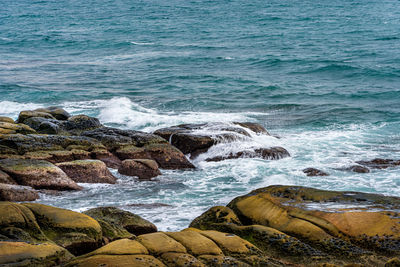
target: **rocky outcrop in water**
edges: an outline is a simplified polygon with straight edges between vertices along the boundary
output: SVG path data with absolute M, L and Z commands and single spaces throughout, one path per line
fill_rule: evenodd
M 265 128 L 258 124 L 246 122 L 244 123 L 234 123 L 228 124 L 220 123 L 198 124 L 184 124 L 157 130 L 153 133 L 167 140 L 173 145 L 179 149 L 185 154 L 189 154 L 192 159 L 196 158 L 201 154 L 206 152 L 213 146 L 223 143 L 231 143 L 239 141 L 247 141 L 251 139 L 251 134 L 257 134 L 270 135 Z M 279 159 L 290 156 L 289 152 L 285 149 L 281 147 L 261 147 L 232 152 L 226 155 L 217 156 L 204 159 L 207 161 L 219 161 L 227 159 L 244 158 L 261 158 L 270 160 Z
M 159 175 L 161 175 L 161 173 L 158 168 L 158 164 L 153 160 L 145 159 L 128 159 L 123 161 L 121 166 L 118 170 L 119 173 L 130 176 L 136 176 L 140 179 L 150 179 Z
M 157 135 L 137 131 L 112 128 L 103 126 L 97 118 L 84 115 L 71 116 L 67 111 L 58 107 L 50 107 L 37 109 L 32 111 L 21 111 L 16 124 L 11 118 L 1 117 L 0 124 L 0 183 L 29 186 L 33 188 L 5 186 L 2 187 L 2 200 L 25 200 L 33 198 L 33 189 L 68 190 L 77 190 L 81 188 L 75 183 L 115 183 L 116 179 L 106 167 L 119 169 L 122 165 L 122 160 L 135 159 L 136 165 L 130 167 L 129 175 L 137 175 L 142 178 L 148 179 L 161 174 L 158 168 L 165 169 L 190 169 L 195 167 L 181 151 Z M 11 196 L 14 189 L 15 197 Z M 25 196 L 21 192 L 26 192 Z
M 385 261 L 392 257 L 400 255 L 400 198 L 364 193 L 327 191 L 310 188 L 291 186 L 272 186 L 256 190 L 246 195 L 234 199 L 225 207 L 216 207 L 212 208 L 193 221 L 190 226 L 204 230 L 218 230 L 232 233 L 250 241 L 269 255 L 295 263 L 301 263 L 307 266 L 326 262 L 341 265 L 352 263 L 360 263 L 366 266 L 383 266 Z

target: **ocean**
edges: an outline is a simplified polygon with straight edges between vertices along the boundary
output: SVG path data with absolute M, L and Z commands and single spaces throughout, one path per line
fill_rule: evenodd
M 160 230 L 178 230 L 188 226 L 193 219 L 212 206 L 225 205 L 233 198 L 257 188 L 275 184 L 300 185 L 332 190 L 351 190 L 400 196 L 400 169 L 373 170 L 369 173 L 356 173 L 340 170 L 360 160 L 379 158 L 400 159 L 400 6 L 398 0 L 346 0 L 297 1 L 289 0 L 255 1 L 225 0 L 216 1 L 194 0 L 114 0 L 62 1 L 2 0 L 0 11 L 0 116 L 9 116 L 16 119 L 21 110 L 58 105 L 73 114 L 85 114 L 98 117 L 104 125 L 150 132 L 160 128 L 185 123 L 250 121 L 262 124 L 272 135 L 280 137 L 255 136 L 247 142 L 219 145 L 206 153 L 219 156 L 229 152 L 232 147 L 281 146 L 290 151 L 291 157 L 275 161 L 256 159 L 236 159 L 207 163 L 202 156 L 193 162 L 197 168 L 191 171 L 165 171 L 154 181 L 140 182 L 136 179 L 113 173 L 121 179 L 117 185 L 83 184 L 84 191 L 64 193 L 58 196 L 42 195 L 38 202 L 79 211 L 99 206 L 116 206 L 133 212 L 155 223 Z M 308 177 L 301 171 L 308 167 L 320 168 L 331 175 L 323 177 Z

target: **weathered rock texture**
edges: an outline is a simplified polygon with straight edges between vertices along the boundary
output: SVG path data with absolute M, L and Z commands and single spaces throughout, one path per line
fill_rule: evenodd
M 73 180 L 80 183 L 105 183 L 114 184 L 117 179 L 111 173 L 107 168 L 106 164 L 99 160 L 77 160 L 75 161 L 66 162 L 55 164 L 60 168 Z
M 130 176 L 136 176 L 140 178 L 138 179 L 150 179 L 157 176 L 162 174 L 158 168 L 158 164 L 153 160 L 145 159 L 128 159 L 123 161 L 121 166 L 118 170 L 119 173 Z
M 298 262 L 307 266 L 319 263 L 332 263 L 340 265 L 352 263 L 361 263 L 367 266 L 383 266 L 390 256 L 400 256 L 400 198 L 353 192 L 340 192 L 319 190 L 310 188 L 291 186 L 271 186 L 256 190 L 244 196 L 236 198 L 225 207 L 216 207 L 212 208 L 193 221 L 190 226 L 204 230 L 211 229 L 234 233 L 248 240 L 270 255 L 293 263 Z

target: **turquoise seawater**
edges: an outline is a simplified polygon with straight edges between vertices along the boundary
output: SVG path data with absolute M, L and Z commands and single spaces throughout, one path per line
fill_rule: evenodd
M 368 160 L 376 157 L 400 159 L 400 2 L 396 0 L 341 0 L 303 1 L 289 0 L 255 1 L 112 0 L 64 1 L 2 0 L 0 6 L 0 114 L 17 118 L 19 110 L 59 104 L 75 115 L 81 113 L 97 116 L 108 125 L 151 132 L 156 129 L 181 123 L 251 121 L 260 123 L 280 139 L 257 135 L 249 142 L 218 146 L 208 153 L 218 155 L 228 153 L 231 148 L 280 145 L 288 149 L 292 157 L 277 161 L 266 161 L 258 159 L 241 159 L 210 163 L 199 159 L 194 162 L 198 169 L 192 171 L 164 171 L 157 182 L 139 182 L 135 179 L 122 176 L 118 185 L 85 185 L 83 192 L 67 193 L 57 196 L 43 196 L 39 202 L 81 211 L 95 206 L 114 205 L 130 210 L 154 222 L 163 230 L 176 230 L 187 226 L 191 220 L 211 206 L 227 204 L 232 198 L 256 188 L 273 184 L 295 184 L 335 190 L 354 190 L 400 196 L 400 169 L 375 170 L 368 174 L 359 174 L 336 170 L 360 160 Z M 307 177 L 301 170 L 307 167 L 316 167 L 331 173 L 326 177 Z M 143 204 L 161 203 L 170 205 L 143 206 Z

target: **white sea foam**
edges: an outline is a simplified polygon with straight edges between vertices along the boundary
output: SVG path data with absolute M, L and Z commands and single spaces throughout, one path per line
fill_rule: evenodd
M 40 104 L 30 103 L 21 103 L 10 101 L 0 101 L 0 116 L 7 116 L 12 118 L 15 119 L 17 118 L 20 111 L 25 110 L 33 110 L 44 106 Z

